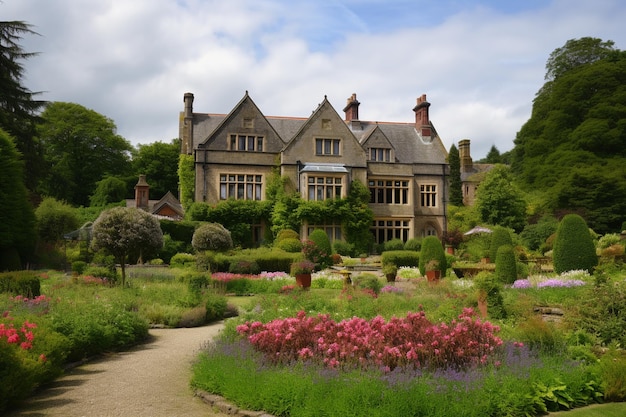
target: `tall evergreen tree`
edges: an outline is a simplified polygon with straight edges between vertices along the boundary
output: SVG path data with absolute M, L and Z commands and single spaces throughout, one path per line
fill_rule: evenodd
M 40 150 L 35 139 L 35 124 L 37 120 L 37 112 L 45 102 L 33 99 L 38 93 L 32 92 L 22 84 L 24 68 L 21 62 L 32 57 L 37 54 L 24 51 L 19 43 L 23 35 L 36 35 L 29 24 L 22 21 L 0 21 L 0 127 L 13 137 L 25 163 L 25 171 L 29 174 L 25 177 L 27 189 L 34 190 L 41 173 L 41 159 Z
M 28 200 L 27 190 L 23 181 L 23 164 L 13 140 L 7 133 L 0 129 L 0 199 L 3 205 L 0 215 L 0 271 L 20 269 L 21 265 L 33 252 L 36 238 L 35 225 L 35 217 L 33 209 Z
M 450 204 L 457 206 L 462 206 L 463 204 L 462 182 L 461 178 L 460 161 L 460 157 L 459 152 L 456 146 L 452 144 L 449 151 L 448 158 L 448 162 L 450 169 L 449 198 Z
M 503 163 L 502 158 L 499 151 L 495 146 L 496 145 L 492 145 L 492 146 L 484 159 L 479 162 L 490 164 L 496 164 Z

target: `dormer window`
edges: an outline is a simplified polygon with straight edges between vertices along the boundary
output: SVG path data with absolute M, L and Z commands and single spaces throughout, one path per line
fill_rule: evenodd
M 229 150 L 236 151 L 242 151 L 263 152 L 264 146 L 264 137 L 262 136 L 251 135 L 237 134 L 231 134 L 229 138 Z
M 315 149 L 316 155 L 331 155 L 336 156 L 340 155 L 340 139 L 321 139 L 317 138 L 319 139 L 315 139 L 315 143 L 316 147 Z
M 370 148 L 369 151 L 370 161 L 387 162 L 391 162 L 391 149 L 387 148 Z

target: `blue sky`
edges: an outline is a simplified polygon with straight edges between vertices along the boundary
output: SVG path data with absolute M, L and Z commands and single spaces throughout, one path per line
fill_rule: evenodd
M 34 91 L 43 91 L 42 100 L 75 102 L 111 118 L 118 127 L 118 133 L 134 144 L 169 141 L 178 135 L 178 117 L 184 92 L 195 93 L 195 112 L 228 113 L 247 91 L 266 115 L 307 117 L 326 96 L 341 115 L 347 98 L 354 92 L 361 103 L 360 116 L 362 120 L 413 122 L 413 108 L 419 95 L 427 93 L 432 121 L 447 148 L 465 137 L 471 140 L 474 159 L 483 158 L 493 144 L 502 152 L 512 149 L 515 135 L 530 116 L 532 100 L 544 81 L 545 65 L 550 53 L 568 40 L 588 36 L 615 41 L 615 48 L 626 49 L 626 3 L 621 0 L 465 0 L 131 0 L 92 1 L 88 0 L 3 0 L 0 4 L 2 20 L 25 20 L 42 36 L 27 37 L 22 43 L 27 50 L 41 54 L 26 62 L 26 86 Z

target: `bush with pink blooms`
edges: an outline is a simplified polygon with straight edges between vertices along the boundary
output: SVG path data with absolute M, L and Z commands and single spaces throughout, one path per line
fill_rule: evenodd
M 323 313 L 309 318 L 304 311 L 299 312 L 296 317 L 277 319 L 265 324 L 258 322 L 247 322 L 237 327 L 237 331 L 272 362 L 289 363 L 298 360 L 322 363 L 330 368 L 377 367 L 388 371 L 400 366 L 410 366 L 420 369 L 467 369 L 475 365 L 486 364 L 503 342 L 496 334 L 500 329 L 486 321 L 482 321 L 474 317 L 474 311 L 469 307 L 449 324 L 442 323 L 434 324 L 429 321 L 423 311 L 408 314 L 403 318 L 393 318 L 387 322 L 380 316 L 367 320 L 356 317 L 338 322 Z

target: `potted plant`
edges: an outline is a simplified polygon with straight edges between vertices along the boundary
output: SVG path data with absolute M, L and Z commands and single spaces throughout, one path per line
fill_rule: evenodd
M 291 275 L 295 277 L 298 285 L 303 288 L 309 288 L 311 285 L 311 274 L 314 272 L 316 264 L 308 260 L 301 260 L 291 264 Z
M 434 281 L 440 278 L 441 271 L 439 261 L 435 259 L 432 259 L 427 262 L 425 266 L 426 274 L 428 281 Z
M 398 268 L 395 264 L 385 264 L 382 269 L 382 271 L 386 278 L 387 282 L 395 282 L 396 277 Z

